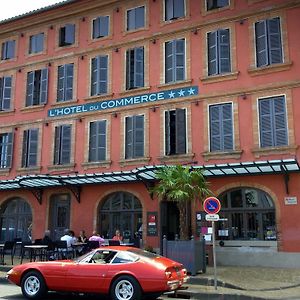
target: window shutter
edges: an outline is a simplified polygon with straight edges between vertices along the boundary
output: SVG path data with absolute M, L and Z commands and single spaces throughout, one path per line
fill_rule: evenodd
M 260 129 L 260 141 L 261 147 L 270 147 L 274 145 L 274 135 L 273 137 L 272 127 L 274 127 L 272 115 L 271 99 L 266 99 L 264 100 L 259 100 L 259 109 Z
M 4 87 L 4 78 L 0 77 L 0 104 L 1 106 L 0 108 L 2 111 L 3 107 L 3 97 L 4 97 L 3 93 Z
M 165 0 L 165 20 L 167 21 L 173 19 L 174 15 L 174 7 L 173 7 L 174 5 L 173 0 Z
M 139 28 L 143 28 L 145 25 L 145 7 L 143 6 L 139 7 L 138 6 L 135 10 L 135 29 Z
M 145 86 L 144 85 L 144 48 L 142 47 L 138 48 L 135 48 L 134 51 L 134 87 L 136 88 Z
M 10 109 L 11 93 L 12 77 L 10 76 L 6 77 L 4 77 L 3 92 L 3 104 L 2 109 L 4 110 L 8 110 Z
M 175 52 L 173 57 L 175 60 L 174 65 L 176 66 L 175 75 L 175 81 L 185 80 L 185 40 L 183 39 L 179 39 L 181 40 L 175 40 L 174 51 Z
M 218 32 L 219 52 L 218 50 L 219 58 L 219 74 L 226 73 L 231 71 L 230 54 L 230 38 L 229 29 L 225 29 L 223 30 L 219 30 Z
M 100 36 L 100 17 L 99 17 L 93 20 L 93 39 L 99 38 Z
M 31 106 L 33 103 L 34 87 L 34 83 L 35 71 L 32 71 L 27 73 L 27 84 L 26 101 L 26 106 Z
M 273 146 L 283 146 L 288 144 L 287 127 L 286 112 L 286 108 L 285 99 L 282 95 L 281 97 L 277 97 L 273 99 L 274 120 L 274 127 L 275 135 L 274 133 L 275 141 L 275 145 Z
M 70 163 L 71 149 L 71 125 L 63 125 L 62 127 L 61 146 L 61 164 L 66 164 Z
M 173 71 L 174 67 L 173 54 L 173 41 L 170 41 L 165 43 L 165 82 L 168 83 L 174 81 L 173 75 L 174 77 Z
M 40 94 L 39 101 L 40 99 L 40 104 L 45 104 L 47 103 L 48 93 L 48 69 L 46 68 L 41 70 L 41 74 L 40 89 Z
M 91 60 L 91 94 L 92 96 L 97 95 L 97 91 L 98 73 L 99 73 L 98 68 L 98 63 L 99 55 Z
M 75 40 L 75 24 L 66 24 L 65 27 L 65 44 L 70 45 L 74 44 Z
M 100 31 L 99 29 L 100 36 L 98 37 L 103 37 L 108 36 L 109 28 L 109 17 L 107 16 L 101 16 L 100 19 Z
M 208 44 L 208 75 L 214 75 L 218 74 L 217 55 L 217 49 L 218 51 L 217 44 L 217 32 L 211 32 L 207 34 Z
M 96 122 L 91 122 L 90 125 L 89 146 L 89 161 L 92 162 L 96 161 L 96 150 L 97 138 L 96 133 L 97 135 L 97 129 Z
M 61 27 L 59 30 L 59 46 L 65 46 L 65 39 L 66 33 L 66 29 L 65 27 Z
M 99 79 L 98 94 L 105 94 L 107 93 L 107 89 L 108 71 L 108 57 L 107 55 L 105 56 L 100 56 L 98 61 L 99 65 Z
M 131 30 L 135 29 L 135 10 L 133 9 L 131 9 L 127 11 L 127 30 Z
M 58 67 L 58 75 L 57 92 L 57 102 L 64 101 L 64 97 L 65 81 L 65 65 L 63 65 Z
M 98 148 L 97 155 L 97 160 L 100 161 L 106 160 L 106 121 L 104 120 L 97 122 L 98 135 L 97 148 Z
M 29 130 L 28 131 L 29 136 L 28 145 L 28 150 L 27 167 L 32 167 L 37 165 L 37 160 L 38 142 L 38 129 L 31 129 Z
M 165 155 L 170 155 L 170 147 L 171 149 L 170 142 L 170 113 L 171 112 L 167 111 L 165 113 Z
M 28 148 L 29 134 L 29 130 L 25 130 L 23 133 L 23 138 L 22 155 L 22 167 L 24 168 L 28 166 Z
M 283 62 L 282 53 L 281 31 L 280 28 L 280 19 L 278 16 L 277 18 L 269 19 L 268 22 L 268 33 L 269 53 L 269 62 L 270 64 L 279 63 Z
M 60 164 L 60 159 L 61 153 L 60 155 L 61 141 L 61 131 L 62 126 L 59 126 L 55 127 L 55 137 L 54 154 L 54 164 Z
M 185 154 L 186 152 L 186 113 L 185 109 L 176 109 L 176 154 Z
M 174 11 L 173 14 L 173 18 L 176 19 L 184 16 L 185 14 L 185 6 L 184 8 L 185 1 L 183 0 L 173 0 L 174 2 L 173 7 Z
M 255 28 L 256 44 L 257 67 L 265 66 L 269 64 L 267 49 L 267 38 L 266 21 L 265 20 L 258 22 L 255 24 Z
M 130 49 L 126 51 L 126 89 L 128 90 L 132 88 L 133 84 L 133 74 L 130 74 L 134 71 L 132 71 L 132 67 L 131 62 L 134 60 L 132 59 L 133 53 L 133 49 Z
M 210 128 L 210 150 L 211 152 L 218 151 L 222 150 L 221 145 L 221 131 L 220 112 L 220 105 L 214 105 L 209 107 Z
M 6 56 L 7 50 L 7 42 L 3 42 L 2 44 L 1 53 L 1 59 L 3 60 L 7 59 L 7 54 Z
M 15 55 L 15 42 L 13 39 L 12 41 L 8 41 L 7 43 L 7 47 L 6 51 L 7 49 L 6 59 L 9 59 L 14 57 Z
M 133 157 L 135 158 L 144 156 L 144 116 L 142 115 L 138 115 L 140 116 L 134 116 L 133 124 L 134 132 L 134 144 Z
M 65 91 L 64 101 L 71 100 L 73 99 L 73 73 L 74 67 L 73 69 L 73 64 L 67 64 L 65 68 L 65 79 L 64 77 L 65 83 Z
M 233 150 L 233 129 L 232 110 L 232 104 L 228 103 L 222 105 L 222 113 L 221 117 L 222 123 L 222 134 L 223 136 L 222 141 L 223 139 L 222 146 L 222 150 Z
M 7 134 L 7 152 L 6 163 L 6 167 L 11 167 L 12 162 L 13 146 L 13 133 L 11 132 Z
M 126 159 L 131 158 L 133 158 L 133 117 L 126 117 L 126 129 L 125 146 L 125 157 Z

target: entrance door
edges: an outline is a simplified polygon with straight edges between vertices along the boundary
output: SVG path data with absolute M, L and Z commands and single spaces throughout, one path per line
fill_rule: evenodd
M 178 234 L 179 236 L 179 211 L 175 202 L 169 201 L 162 201 L 161 204 L 161 227 L 162 239 L 164 235 L 166 236 L 168 240 L 173 240 L 175 239 L 175 235 Z
M 51 197 L 50 204 L 50 224 L 51 238 L 54 240 L 59 240 L 61 236 L 65 235 L 64 234 L 64 230 L 70 228 L 70 196 L 67 194 L 61 194 L 59 195 L 54 195 Z

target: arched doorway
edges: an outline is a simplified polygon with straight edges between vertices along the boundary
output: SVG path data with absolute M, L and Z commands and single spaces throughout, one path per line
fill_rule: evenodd
M 99 208 L 99 216 L 100 234 L 106 238 L 112 238 L 114 235 L 116 229 L 119 229 L 124 238 L 124 239 L 133 240 L 137 232 L 141 233 L 142 227 L 142 206 L 138 198 L 132 194 L 127 192 L 117 192 L 109 195 L 105 198 L 102 204 Z
M 24 200 L 20 198 L 16 198 L 6 201 L 0 208 L 0 220 L 1 232 L 0 241 L 11 241 L 16 238 L 20 238 L 24 241 L 28 241 L 31 240 L 32 215 L 31 208 L 29 204 Z
M 221 218 L 227 219 L 227 221 L 221 221 L 217 222 L 217 238 L 221 240 L 268 241 L 277 241 L 276 230 L 276 226 L 275 207 L 271 197 L 265 192 L 258 189 L 247 187 L 243 187 L 241 188 L 232 189 L 223 193 L 218 197 L 221 202 L 222 208 L 219 214 Z

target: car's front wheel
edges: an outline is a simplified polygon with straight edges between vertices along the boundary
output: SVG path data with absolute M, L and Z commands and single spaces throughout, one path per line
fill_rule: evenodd
M 46 293 L 47 292 L 47 288 L 43 277 L 39 272 L 35 271 L 31 271 L 24 275 L 21 282 L 21 287 L 23 296 L 29 299 L 39 299 L 43 297 Z
M 136 279 L 130 276 L 124 275 L 119 277 L 113 282 L 111 289 L 111 299 L 114 300 L 137 300 L 141 299 L 141 289 L 139 284 Z

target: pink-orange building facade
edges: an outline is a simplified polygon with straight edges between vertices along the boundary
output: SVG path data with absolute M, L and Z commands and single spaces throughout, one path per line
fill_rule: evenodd
M 94 229 L 109 239 L 118 227 L 126 239 L 160 248 L 163 234 L 172 240 L 178 232 L 178 211 L 175 204 L 153 198 L 148 188 L 154 183 L 154 170 L 164 164 L 203 167 L 213 193 L 222 201 L 220 216 L 226 219 L 217 224 L 217 239 L 224 241 L 224 247 L 219 247 L 220 260 L 238 256 L 240 249 L 256 249 L 261 257 L 278 254 L 293 255 L 300 251 L 300 228 L 299 151 L 300 134 L 298 122 L 300 115 L 300 41 L 298 32 L 300 9 L 300 0 L 143 0 L 121 1 L 69 0 L 59 4 L 0 22 L 1 63 L 0 68 L 0 206 L 1 240 L 39 238 L 50 228 L 53 239 L 59 238 L 65 228 L 72 228 L 77 235 L 83 228 L 89 236 Z M 192 204 L 190 217 L 192 234 L 198 238 L 204 234 L 209 241 L 208 224 L 205 220 L 201 201 Z

